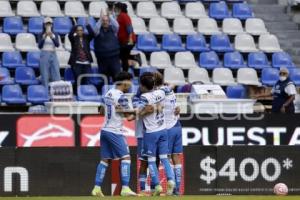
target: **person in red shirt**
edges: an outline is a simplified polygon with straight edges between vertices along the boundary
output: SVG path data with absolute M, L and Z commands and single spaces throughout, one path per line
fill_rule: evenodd
M 117 20 L 119 24 L 119 28 L 118 37 L 120 45 L 120 59 L 121 57 L 123 71 L 128 71 L 129 67 L 128 61 L 130 58 L 130 53 L 134 46 L 136 41 L 136 36 L 133 30 L 131 19 L 127 11 L 127 5 L 123 3 L 117 2 L 114 7 L 114 11 L 117 17 Z

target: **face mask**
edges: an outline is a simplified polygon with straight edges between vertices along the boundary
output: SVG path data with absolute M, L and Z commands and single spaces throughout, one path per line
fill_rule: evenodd
M 288 79 L 287 78 L 286 76 L 280 76 L 280 81 L 284 81 Z

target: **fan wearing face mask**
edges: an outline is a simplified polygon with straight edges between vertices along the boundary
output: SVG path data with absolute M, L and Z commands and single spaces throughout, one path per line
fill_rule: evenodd
M 296 88 L 294 84 L 289 77 L 289 73 L 288 69 L 284 67 L 280 69 L 279 75 L 279 79 L 272 89 L 271 94 L 263 95 L 256 96 L 256 98 L 261 98 L 273 96 L 272 109 L 272 113 L 294 113 L 295 111 L 294 104 L 295 96 L 297 93 Z

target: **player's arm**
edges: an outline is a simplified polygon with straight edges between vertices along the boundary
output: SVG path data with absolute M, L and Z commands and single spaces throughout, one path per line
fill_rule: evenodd
M 180 107 L 178 105 L 175 109 L 174 113 L 176 116 L 180 114 Z
M 147 98 L 143 96 L 141 96 L 139 106 L 137 107 L 136 114 L 141 117 L 151 114 L 154 112 L 154 106 L 149 104 L 149 102 Z

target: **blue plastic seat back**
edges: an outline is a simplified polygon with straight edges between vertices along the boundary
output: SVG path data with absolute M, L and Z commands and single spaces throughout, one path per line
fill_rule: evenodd
M 40 58 L 40 52 L 38 51 L 34 52 L 28 52 L 26 58 L 26 65 L 29 67 L 35 68 L 39 68 Z
M 71 19 L 68 17 L 58 17 L 54 18 L 53 22 L 53 26 L 54 32 L 55 32 L 62 35 L 68 34 L 70 32 L 72 25 Z
M 248 55 L 248 66 L 256 69 L 262 69 L 266 67 L 270 67 L 269 62 L 268 64 L 268 59 L 265 53 L 261 52 L 253 52 Z
M 220 19 L 220 20 L 226 18 L 230 17 L 230 15 L 228 7 L 225 1 L 220 1 L 222 2 L 211 3 L 209 9 L 209 14 L 211 18 Z
M 24 66 L 22 59 L 21 53 L 17 51 L 12 51 L 14 52 L 4 52 L 2 55 L 2 66 L 8 68 L 13 68 L 20 67 Z
M 43 103 L 49 101 L 49 97 L 48 92 L 45 86 L 41 85 L 32 85 L 28 87 L 27 92 L 27 98 L 29 102 L 36 103 Z
M 263 84 L 268 86 L 272 86 L 276 84 L 276 83 L 279 79 L 279 71 L 277 69 L 273 68 L 265 68 L 262 70 L 261 79 Z
M 75 81 L 74 75 L 72 69 L 70 68 L 66 68 L 64 72 L 64 78 L 66 81 L 70 81 L 72 83 L 76 82 Z
M 28 26 L 28 32 L 34 34 L 39 34 L 43 32 L 43 22 L 44 18 L 42 17 L 31 17 L 30 19 L 29 17 Z
M 207 46 L 206 40 L 205 39 L 203 35 L 199 34 L 194 34 L 192 35 L 188 35 L 186 41 L 186 46 L 187 50 L 189 50 L 199 52 L 203 51 L 207 51 L 210 49 Z
M 228 86 L 226 90 L 227 97 L 233 99 L 241 99 L 246 98 L 246 91 L 245 87 L 241 85 L 236 85 L 238 86 Z
M 3 25 L 3 32 L 11 35 L 15 35 L 19 33 L 23 33 L 24 32 L 23 27 L 23 22 L 21 17 L 15 16 L 13 17 L 8 17 L 4 18 Z
M 218 67 L 220 67 L 220 61 L 218 56 L 215 51 L 212 51 L 208 52 L 204 52 L 200 54 L 199 61 L 200 66 L 208 69 L 212 69 Z
M 245 3 L 237 3 L 233 4 L 233 17 L 238 18 L 242 20 L 246 20 L 246 19 L 254 17 L 253 16 L 253 12 L 249 4 Z
M 277 52 L 272 55 L 272 63 L 273 67 L 278 68 L 282 67 L 286 67 L 291 68 L 289 67 L 294 67 L 294 65 L 292 61 L 292 59 L 288 53 L 284 52 Z
M 225 54 L 224 57 L 224 66 L 227 67 L 232 68 L 236 68 L 245 67 L 243 56 L 240 54 L 242 53 L 240 53 L 236 51 L 237 52 L 230 52 Z

